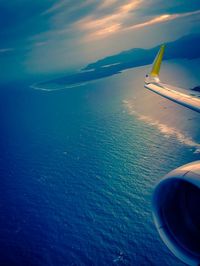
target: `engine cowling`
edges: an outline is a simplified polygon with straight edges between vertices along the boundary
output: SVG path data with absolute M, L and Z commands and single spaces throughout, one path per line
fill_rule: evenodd
M 154 192 L 152 201 L 153 215 L 156 227 L 163 241 L 172 252 L 176 256 L 185 263 L 189 265 L 200 265 L 200 161 L 197 161 L 183 166 L 174 170 L 165 176 L 157 185 Z

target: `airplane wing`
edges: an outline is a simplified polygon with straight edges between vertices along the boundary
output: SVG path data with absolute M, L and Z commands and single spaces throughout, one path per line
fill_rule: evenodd
M 160 67 L 161 65 L 164 52 L 165 48 L 165 45 L 162 45 L 153 63 L 152 69 L 149 75 L 146 75 L 145 82 L 145 87 L 150 90 L 168 99 L 186 107 L 200 113 L 200 98 L 197 97 L 199 96 L 194 96 L 187 93 L 180 92 L 181 88 L 172 88 L 171 86 L 161 82 L 159 78 Z

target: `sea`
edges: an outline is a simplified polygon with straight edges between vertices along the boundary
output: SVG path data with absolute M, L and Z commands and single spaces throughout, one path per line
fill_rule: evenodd
M 160 97 L 144 88 L 144 77 L 150 66 L 145 66 L 127 70 L 113 76 L 69 88 L 61 88 L 48 91 L 32 86 L 33 80 L 8 83 L 1 86 L 0 91 L 0 266 L 54 266 L 77 265 L 146 265 L 165 266 L 184 265 L 168 249 L 161 240 L 155 228 L 152 217 L 151 199 L 155 186 L 166 173 L 182 165 L 200 159 L 200 116 L 196 113 Z M 173 60 L 164 62 L 161 72 L 162 80 L 187 89 L 200 85 L 200 59 L 196 60 Z

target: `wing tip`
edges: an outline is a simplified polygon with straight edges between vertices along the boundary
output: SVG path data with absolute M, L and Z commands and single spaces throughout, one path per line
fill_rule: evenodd
M 166 45 L 165 43 L 164 43 L 160 45 L 160 48 L 154 60 L 151 71 L 149 75 L 146 75 L 145 82 L 145 83 L 149 83 L 153 81 L 154 82 L 158 83 L 160 80 L 159 81 L 159 76 L 161 65 L 163 58 L 164 53 Z

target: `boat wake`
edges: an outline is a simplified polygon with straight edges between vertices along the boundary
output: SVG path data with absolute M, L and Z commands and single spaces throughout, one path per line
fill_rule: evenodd
M 167 138 L 174 137 L 182 144 L 195 149 L 194 152 L 195 153 L 200 153 L 200 144 L 195 141 L 191 138 L 184 134 L 182 132 L 175 128 L 162 123 L 161 122 L 150 117 L 139 113 L 135 110 L 134 105 L 131 101 L 124 100 L 123 103 L 127 110 L 130 115 L 134 115 L 138 120 L 142 121 L 147 124 L 154 127 L 158 130 Z

